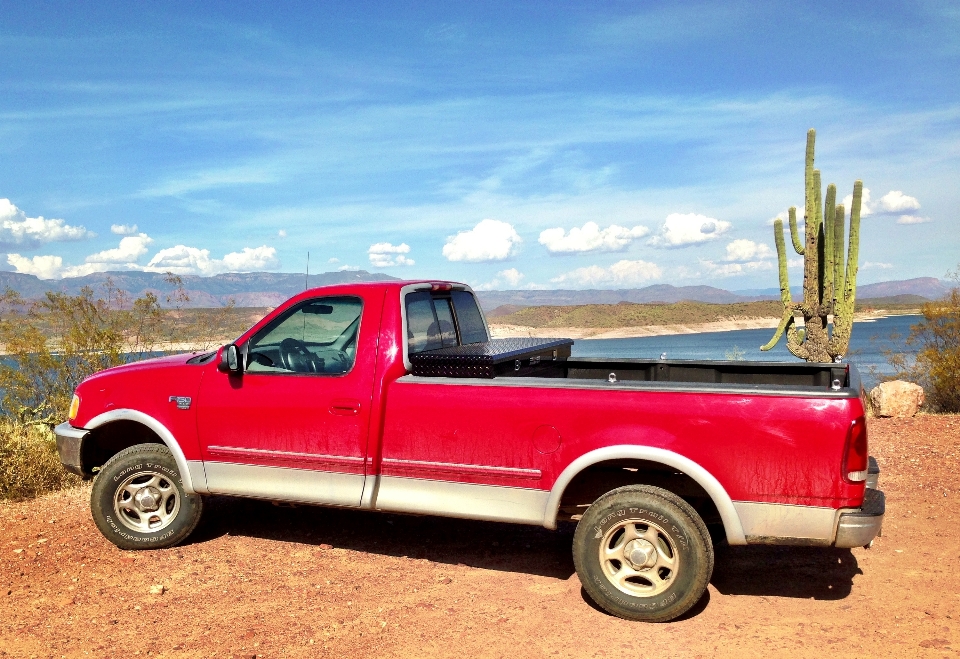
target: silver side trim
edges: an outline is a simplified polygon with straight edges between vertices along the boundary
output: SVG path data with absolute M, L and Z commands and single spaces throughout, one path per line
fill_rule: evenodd
M 209 492 L 214 493 L 262 499 L 325 505 L 359 507 L 364 483 L 363 475 L 335 473 L 322 471 L 249 465 L 209 461 L 204 464 Z
M 791 540 L 798 540 L 800 544 L 832 544 L 834 540 L 839 516 L 842 511 L 833 508 L 809 506 L 737 501 L 734 505 L 740 518 L 747 543 L 767 544 L 771 543 L 786 544 Z
M 256 459 L 269 458 L 292 461 L 304 464 L 312 463 L 325 465 L 362 467 L 365 461 L 363 457 L 357 456 L 343 456 L 307 453 L 258 449 L 236 447 L 216 446 L 212 445 L 207 447 L 208 456 L 212 457 L 225 458 L 227 462 L 231 459 Z
M 198 460 L 194 461 L 187 461 L 187 467 L 190 474 L 190 479 L 193 484 L 195 492 L 199 494 L 209 494 L 203 462 Z
M 508 478 L 540 480 L 542 471 L 535 469 L 516 468 L 471 464 L 451 463 L 383 458 L 381 464 L 386 466 L 407 467 L 429 472 L 445 473 L 458 475 L 465 474 L 484 476 L 495 476 L 503 478 Z
M 549 495 L 548 491 L 532 489 L 459 483 L 398 477 L 382 476 L 374 503 L 375 508 L 383 511 L 437 515 L 449 517 L 540 525 L 543 520 L 543 511 Z
M 717 479 L 702 466 L 679 454 L 668 450 L 652 447 L 628 445 L 620 445 L 598 449 L 585 454 L 567 466 L 558 478 L 552 489 L 543 514 L 543 525 L 550 530 L 556 528 L 558 511 L 563 492 L 576 475 L 591 465 L 608 460 L 629 459 L 638 459 L 660 463 L 674 468 L 689 476 L 701 486 L 711 498 L 717 508 L 723 522 L 729 545 L 743 545 L 747 544 L 740 518 L 732 500 Z
M 154 418 L 137 410 L 127 409 L 115 409 L 96 416 L 85 425 L 89 431 L 113 421 L 126 420 L 138 422 L 148 427 L 157 434 L 173 455 L 181 475 L 185 492 L 189 494 L 206 492 L 206 484 L 201 482 L 195 485 L 193 481 L 193 475 L 183 452 L 176 439 L 164 425 Z

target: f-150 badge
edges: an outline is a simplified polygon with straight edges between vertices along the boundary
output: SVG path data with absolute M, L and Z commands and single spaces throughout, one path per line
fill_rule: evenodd
M 189 410 L 191 405 L 192 400 L 191 397 L 179 396 L 169 396 L 169 402 L 175 402 L 178 409 L 183 410 Z

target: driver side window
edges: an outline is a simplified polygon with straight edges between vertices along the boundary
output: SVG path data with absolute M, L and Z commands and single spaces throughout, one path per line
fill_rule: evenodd
M 361 298 L 343 296 L 320 298 L 306 301 L 288 311 L 254 336 L 248 344 L 246 372 L 254 373 L 344 374 L 351 370 L 355 361 L 362 305 Z

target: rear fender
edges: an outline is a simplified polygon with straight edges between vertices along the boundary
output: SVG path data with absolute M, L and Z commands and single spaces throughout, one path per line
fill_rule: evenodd
M 726 491 L 716 478 L 700 465 L 681 455 L 668 450 L 652 447 L 628 445 L 620 445 L 601 448 L 585 454 L 567 466 L 558 478 L 551 490 L 545 509 L 544 526 L 550 529 L 556 528 L 560 503 L 565 489 L 581 471 L 595 464 L 612 460 L 635 459 L 659 463 L 675 469 L 687 475 L 695 481 L 707 492 L 717 509 L 723 522 L 727 540 L 730 545 L 743 545 L 747 544 L 740 520 L 732 501 Z

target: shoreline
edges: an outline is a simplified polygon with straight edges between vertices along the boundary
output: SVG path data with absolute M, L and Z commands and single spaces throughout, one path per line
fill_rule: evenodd
M 775 329 L 778 325 L 780 318 L 744 318 L 698 323 L 623 327 L 615 328 L 555 327 L 532 327 L 489 322 L 491 338 L 548 338 L 561 337 L 575 339 L 605 339 L 636 338 L 654 336 L 707 333 L 755 329 Z M 855 322 L 872 322 L 882 318 L 899 315 L 914 315 L 910 313 L 894 312 L 880 310 L 855 314 Z

